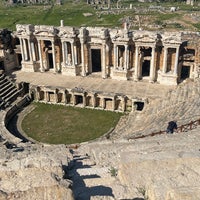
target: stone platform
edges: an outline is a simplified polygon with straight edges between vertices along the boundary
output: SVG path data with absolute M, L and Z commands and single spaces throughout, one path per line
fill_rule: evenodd
M 33 85 L 46 86 L 62 87 L 70 89 L 77 87 L 85 90 L 92 91 L 100 91 L 108 93 L 121 93 L 123 94 L 141 98 L 162 98 L 166 95 L 167 91 L 169 91 L 177 86 L 170 86 L 162 85 L 155 83 L 150 83 L 144 80 L 144 81 L 135 82 L 133 81 L 122 81 L 110 79 L 102 79 L 99 74 L 90 75 L 85 77 L 75 76 L 77 77 L 63 75 L 59 74 L 56 74 L 49 72 L 42 73 L 38 72 L 34 73 L 30 72 L 15 71 L 10 75 L 18 82 L 27 82 Z

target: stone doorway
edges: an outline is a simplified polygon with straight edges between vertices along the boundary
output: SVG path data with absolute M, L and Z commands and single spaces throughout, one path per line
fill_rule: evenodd
M 101 72 L 101 50 L 99 49 L 93 49 L 91 50 L 92 60 L 92 72 Z
M 150 76 L 150 61 L 148 60 L 144 60 L 142 66 L 142 77 L 146 77 Z
M 21 54 L 17 54 L 18 64 L 20 67 L 21 65 L 22 59 L 22 55 Z
M 0 61 L 0 70 L 4 70 L 4 61 Z
M 142 111 L 144 107 L 144 102 L 137 101 L 135 102 L 134 103 L 135 109 L 138 111 Z
M 76 104 L 75 102 L 76 105 L 81 104 L 83 104 L 83 96 L 81 95 L 77 95 L 75 96 L 76 98 Z
M 183 64 L 181 71 L 181 80 L 184 80 L 190 77 L 190 66 L 184 66 Z
M 49 69 L 53 69 L 53 58 L 52 53 L 48 52 L 48 67 Z

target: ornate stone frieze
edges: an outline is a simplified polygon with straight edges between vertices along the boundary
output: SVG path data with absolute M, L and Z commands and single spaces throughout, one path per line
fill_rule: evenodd
M 63 26 L 65 27 L 59 27 L 59 31 L 58 36 L 62 38 L 75 38 L 78 34 L 80 32 L 73 27 Z
M 34 28 L 34 26 L 29 24 L 27 25 L 17 24 L 16 27 L 16 34 L 19 35 L 26 35 L 24 36 L 29 35 L 31 35 L 34 31 L 35 26 Z
M 110 36 L 113 42 L 114 41 L 125 41 L 129 40 L 132 36 L 132 32 L 122 29 L 114 29 L 110 30 Z
M 180 32 L 165 32 L 162 36 L 162 40 L 164 44 L 171 44 L 169 45 L 173 44 L 171 45 L 175 44 L 179 44 L 178 45 L 182 43 L 182 33 Z
M 154 43 L 159 41 L 161 38 L 160 34 L 156 33 L 157 32 L 143 31 L 135 31 L 133 35 L 133 40 L 136 42 L 146 43 L 146 42 L 150 43 Z
M 103 39 L 107 39 L 109 37 L 109 33 L 108 29 L 100 27 L 96 27 L 92 28 L 93 27 L 89 27 L 85 28 L 88 30 L 88 33 L 90 37 L 98 38 Z
M 35 25 L 35 28 L 34 35 L 50 36 L 54 36 L 58 34 L 58 29 L 57 29 L 53 26 L 39 25 Z

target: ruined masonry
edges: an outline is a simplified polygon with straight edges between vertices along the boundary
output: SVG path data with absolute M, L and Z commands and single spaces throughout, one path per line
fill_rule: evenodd
M 63 75 L 80 76 L 86 76 L 93 73 L 97 73 L 101 74 L 102 78 L 109 78 L 121 80 L 132 80 L 137 81 L 145 79 L 151 82 L 157 82 L 161 84 L 169 84 L 174 85 L 187 78 L 195 78 L 199 76 L 200 56 L 199 47 L 200 33 L 176 32 L 167 32 L 161 33 L 157 32 L 128 30 L 126 24 L 123 29 L 114 29 L 91 27 L 82 27 L 78 29 L 73 27 L 68 27 L 63 25 L 62 19 L 59 27 L 40 25 L 16 25 L 16 31 L 14 34 L 18 41 L 17 47 L 20 46 L 20 50 L 17 57 L 23 57 L 19 61 L 23 71 L 34 72 L 44 72 L 51 71 L 55 73 L 62 73 Z
M 62 19 L 59 27 L 40 25 L 16 25 L 16 31 L 12 33 L 13 38 L 8 37 L 10 32 L 3 30 L 1 33 L 3 39 L 9 40 L 12 42 L 2 41 L 4 48 L 0 50 L 0 68 L 6 71 L 10 71 L 18 66 L 23 72 L 35 72 L 50 73 L 66 75 L 66 79 L 70 76 L 98 76 L 104 79 L 114 79 L 124 81 L 142 81 L 167 85 L 176 85 L 186 79 L 194 79 L 199 77 L 200 57 L 200 34 L 197 32 L 155 32 L 136 30 L 129 30 L 125 23 L 123 29 L 112 29 L 100 27 L 82 27 L 78 28 L 65 26 Z M 38 86 L 33 86 L 29 89 L 34 100 L 48 102 L 66 104 L 74 106 L 79 105 L 86 107 L 116 111 L 125 112 L 125 111 L 142 110 L 147 99 L 140 99 L 124 94 L 107 94 L 102 91 L 87 91 L 82 88 L 58 88 Z M 13 44 L 8 47 L 6 44 Z

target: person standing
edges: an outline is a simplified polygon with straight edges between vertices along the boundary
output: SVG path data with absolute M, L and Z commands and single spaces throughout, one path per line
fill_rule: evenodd
M 168 124 L 166 132 L 172 134 L 174 133 L 174 130 L 177 130 L 177 122 L 175 120 L 173 121 L 168 122 Z

